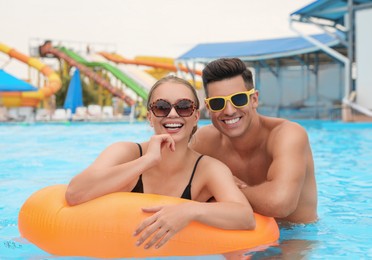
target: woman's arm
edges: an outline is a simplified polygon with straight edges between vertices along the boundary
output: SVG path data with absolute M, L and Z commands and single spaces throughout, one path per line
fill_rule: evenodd
M 197 221 L 212 226 L 224 229 L 255 229 L 255 221 L 252 209 L 245 197 L 235 184 L 234 180 L 230 171 L 227 166 L 209 157 L 205 157 L 206 161 L 200 163 L 198 167 L 203 166 L 203 168 L 198 170 L 204 183 L 205 188 L 208 189 L 217 202 L 209 203 L 192 201 L 176 205 L 164 206 L 142 209 L 146 212 L 154 214 L 143 221 L 134 232 L 134 236 L 142 233 L 137 242 L 138 247 L 151 236 L 151 238 L 145 245 L 145 249 L 154 245 L 158 248 L 163 245 L 176 233 L 186 226 L 192 221 Z
M 217 160 L 207 156 L 201 161 L 200 166 L 203 166 L 200 173 L 204 183 L 205 183 L 205 187 L 215 199 L 217 201 L 212 203 L 207 203 L 197 211 L 196 220 L 203 223 L 213 226 L 225 229 L 255 229 L 255 221 L 252 208 L 244 195 L 236 185 L 232 174 L 229 168 L 223 163 Z
M 122 142 L 113 144 L 106 148 L 97 158 L 94 162 L 79 174 L 72 178 L 68 186 L 65 197 L 68 204 L 71 205 L 76 205 L 93 199 L 106 194 L 118 191 L 122 191 L 137 178 L 148 164 L 145 157 L 139 157 L 139 147 L 134 143 L 126 143 Z
M 76 205 L 93 199 L 106 194 L 119 191 L 129 191 L 131 185 L 141 174 L 161 161 L 161 150 L 164 148 L 174 150 L 175 146 L 174 141 L 170 135 L 165 134 L 163 135 L 153 135 L 147 145 L 146 153 L 140 157 L 139 149 L 137 144 L 125 142 L 114 144 L 105 149 L 91 165 L 79 174 L 74 177 L 69 184 L 65 195 L 68 205 Z

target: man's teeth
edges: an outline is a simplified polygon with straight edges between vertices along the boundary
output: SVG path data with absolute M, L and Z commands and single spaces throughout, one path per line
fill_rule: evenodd
M 239 121 L 240 118 L 233 118 L 235 119 L 225 120 L 224 121 L 225 123 L 229 125 L 229 124 L 233 124 Z
M 163 125 L 167 128 L 178 128 L 182 127 L 182 124 L 178 123 L 171 123 Z

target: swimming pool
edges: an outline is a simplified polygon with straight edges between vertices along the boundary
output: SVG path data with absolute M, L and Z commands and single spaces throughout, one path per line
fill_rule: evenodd
M 372 123 L 348 123 L 325 121 L 298 121 L 307 129 L 312 147 L 315 163 L 319 197 L 319 220 L 316 224 L 281 227 L 280 245 L 252 255 L 252 259 L 284 258 L 289 259 L 372 259 L 372 169 Z M 68 182 L 73 176 L 84 168 L 107 146 L 115 141 L 128 140 L 139 142 L 146 140 L 154 133 L 147 123 L 67 123 L 65 124 L 0 124 L 0 259 L 42 259 L 55 258 L 35 246 L 20 238 L 17 223 L 18 212 L 24 201 L 35 191 L 45 186 Z M 206 257 L 217 259 L 223 258 L 217 255 Z M 208 124 L 210 121 L 201 121 L 200 125 Z

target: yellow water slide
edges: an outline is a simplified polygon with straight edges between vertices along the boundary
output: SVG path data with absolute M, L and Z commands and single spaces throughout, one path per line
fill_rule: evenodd
M 202 72 L 199 70 L 189 68 L 180 64 L 175 64 L 175 60 L 172 58 L 161 57 L 143 56 L 138 56 L 133 59 L 128 59 L 116 53 L 100 52 L 98 53 L 108 60 L 117 63 L 147 66 L 152 68 L 145 71 L 155 78 L 159 79 L 165 76 L 170 72 L 175 72 L 180 71 L 188 74 L 194 77 L 196 76 L 201 76 Z M 202 88 L 202 84 L 201 81 L 189 80 L 194 86 L 198 89 Z
M 45 85 L 36 91 L 26 91 L 22 92 L 18 91 L 10 92 L 0 92 L 0 105 L 7 107 L 22 107 L 20 106 L 37 107 L 39 102 L 49 97 L 55 93 L 61 88 L 62 84 L 61 80 L 58 74 L 48 66 L 43 63 L 39 60 L 21 53 L 14 49 L 4 44 L 0 43 L 0 51 L 6 54 L 10 57 L 18 60 L 38 70 L 46 79 Z

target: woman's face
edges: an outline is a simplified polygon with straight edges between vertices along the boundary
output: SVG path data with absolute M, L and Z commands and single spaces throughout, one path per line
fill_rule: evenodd
M 154 127 L 155 134 L 163 134 L 168 133 L 174 138 L 175 142 L 186 139 L 189 140 L 193 129 L 197 124 L 200 115 L 199 110 L 195 109 L 192 113 L 192 108 L 188 109 L 188 100 L 195 102 L 195 98 L 191 90 L 186 86 L 180 83 L 172 82 L 165 82 L 158 86 L 154 91 L 150 101 L 151 105 L 152 104 L 161 98 L 162 102 L 157 104 L 168 106 L 167 102 L 173 105 L 171 110 L 167 116 L 162 117 L 158 117 L 151 111 L 148 112 L 148 119 L 152 127 Z M 180 109 L 178 114 L 174 106 L 176 104 L 177 104 Z M 187 114 L 191 116 L 182 116 Z

